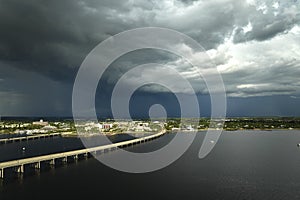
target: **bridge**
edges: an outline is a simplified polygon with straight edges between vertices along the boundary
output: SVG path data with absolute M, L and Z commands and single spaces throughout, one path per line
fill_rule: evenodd
M 165 134 L 167 132 L 164 130 L 160 132 L 149 136 L 148 136 L 131 140 L 115 143 L 101 146 L 83 149 L 64 152 L 60 153 L 56 153 L 47 155 L 33 157 L 9 161 L 4 162 L 0 163 L 0 178 L 3 179 L 4 175 L 5 169 L 9 168 L 13 168 L 15 172 L 22 173 L 24 173 L 24 165 L 28 165 L 35 168 L 36 169 L 40 169 L 42 164 L 40 163 L 45 162 L 53 166 L 54 166 L 56 161 L 60 160 L 64 163 L 68 163 L 68 159 L 73 159 L 77 160 L 79 156 L 89 157 L 87 156 L 90 154 L 95 154 L 104 153 L 108 151 L 117 150 L 118 148 L 122 148 L 137 144 L 143 143 L 157 138 Z
M 17 137 L 10 138 L 0 139 L 0 144 L 3 144 L 15 142 L 19 142 L 28 140 L 32 140 L 41 138 L 45 138 L 59 136 L 62 134 L 60 133 L 50 133 L 48 134 L 39 134 L 27 136 Z

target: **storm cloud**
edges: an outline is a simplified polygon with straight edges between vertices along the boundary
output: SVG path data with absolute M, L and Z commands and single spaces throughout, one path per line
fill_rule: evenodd
M 273 96 L 292 98 L 295 102 L 300 94 L 300 25 L 300 3 L 294 0 L 281 1 L 241 0 L 219 0 L 213 1 L 191 0 L 135 1 L 83 0 L 47 1 L 29 0 L 25 1 L 11 0 L 0 0 L 0 101 L 1 115 L 42 115 L 47 113 L 63 115 L 68 115 L 72 112 L 70 106 L 71 102 L 72 86 L 79 67 L 90 51 L 98 44 L 109 37 L 129 29 L 151 26 L 169 28 L 186 34 L 201 44 L 223 77 L 227 95 L 231 98 L 252 99 Z M 108 88 L 112 87 L 120 76 L 127 70 L 134 66 L 150 62 L 162 64 L 177 70 L 193 84 L 200 95 L 207 95 L 208 91 L 202 79 L 194 76 L 195 71 L 185 59 L 164 52 L 147 50 L 140 52 L 136 52 L 119 59 L 112 65 L 112 71 L 108 70 L 103 80 Z M 147 88 L 149 93 L 162 92 L 158 87 Z M 199 59 L 199 52 L 192 52 L 193 59 Z M 285 101 L 278 100 L 283 106 Z M 128 79 L 128 84 L 135 80 Z

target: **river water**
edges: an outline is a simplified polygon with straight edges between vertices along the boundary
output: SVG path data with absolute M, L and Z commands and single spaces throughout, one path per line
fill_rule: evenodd
M 65 165 L 58 166 L 54 169 L 42 169 L 40 173 L 26 174 L 22 177 L 12 176 L 2 181 L 0 188 L 0 199 L 80 199 L 115 199 L 119 198 L 140 199 L 226 199 L 230 200 L 239 199 L 243 200 L 258 199 L 285 199 L 289 200 L 300 199 L 300 149 L 296 144 L 300 142 L 300 131 L 292 130 L 282 131 L 225 131 L 211 153 L 203 159 L 198 159 L 198 154 L 205 132 L 199 132 L 191 146 L 183 156 L 167 167 L 157 171 L 143 174 L 131 174 L 117 171 L 102 164 L 94 158 L 83 160 Z M 50 151 L 55 152 L 68 149 L 74 149 L 82 147 L 80 140 L 73 138 L 60 138 L 44 139 L 27 142 L 8 144 L 0 146 L 0 160 L 6 160 L 12 157 L 17 158 L 46 153 Z M 127 148 L 131 151 L 144 152 L 159 148 L 166 144 L 173 138 L 175 134 L 167 134 L 158 139 Z M 26 145 L 33 152 L 27 152 L 26 156 L 19 152 L 19 147 Z M 118 150 L 103 155 L 109 157 L 118 156 Z M 121 138 L 124 140 L 129 138 Z

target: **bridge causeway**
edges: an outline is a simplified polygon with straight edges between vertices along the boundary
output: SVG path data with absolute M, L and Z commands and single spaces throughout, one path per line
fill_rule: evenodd
M 89 154 L 93 154 L 104 153 L 108 151 L 111 151 L 137 144 L 143 143 L 160 137 L 167 132 L 164 130 L 160 132 L 149 136 L 148 136 L 131 140 L 115 143 L 101 146 L 83 149 L 70 151 L 39 156 L 34 157 L 15 160 L 8 161 L 0 163 L 0 179 L 4 179 L 5 169 L 10 168 L 14 168 L 14 171 L 21 174 L 24 173 L 25 165 L 28 165 L 36 169 L 41 169 L 41 163 L 44 162 L 54 166 L 56 161 L 60 160 L 66 164 L 70 158 L 77 160 L 79 156 L 88 157 Z
M 41 138 L 45 138 L 59 136 L 62 134 L 60 133 L 50 133 L 48 134 L 39 134 L 27 136 L 18 137 L 8 138 L 0 139 L 0 144 L 3 144 L 15 142 L 19 142 L 24 141 L 37 139 Z

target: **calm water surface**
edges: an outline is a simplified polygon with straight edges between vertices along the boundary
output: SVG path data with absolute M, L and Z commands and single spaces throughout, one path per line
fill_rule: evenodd
M 0 199 L 60 199 L 64 198 L 87 199 L 113 199 L 129 197 L 133 199 L 224 199 L 232 200 L 237 199 L 285 199 L 289 200 L 300 199 L 300 149 L 296 145 L 300 140 L 300 131 L 294 130 L 290 131 L 244 131 L 224 132 L 212 152 L 205 159 L 198 159 L 198 154 L 205 132 L 199 132 L 193 144 L 183 156 L 171 165 L 161 170 L 143 174 L 128 174 L 111 169 L 92 158 L 52 169 L 43 169 L 39 174 L 25 174 L 23 178 L 12 177 L 2 181 L 0 188 Z M 29 143 L 27 148 L 33 151 L 27 154 L 42 154 L 48 151 L 57 151 L 83 147 L 79 139 L 54 138 L 36 141 Z M 158 139 L 128 148 L 129 151 L 144 152 L 159 148 L 168 143 L 175 135 L 168 134 Z M 7 160 L 12 156 L 17 158 L 24 156 L 18 150 L 23 143 L 0 146 L 0 160 Z M 110 157 L 118 155 L 118 151 L 102 155 Z

